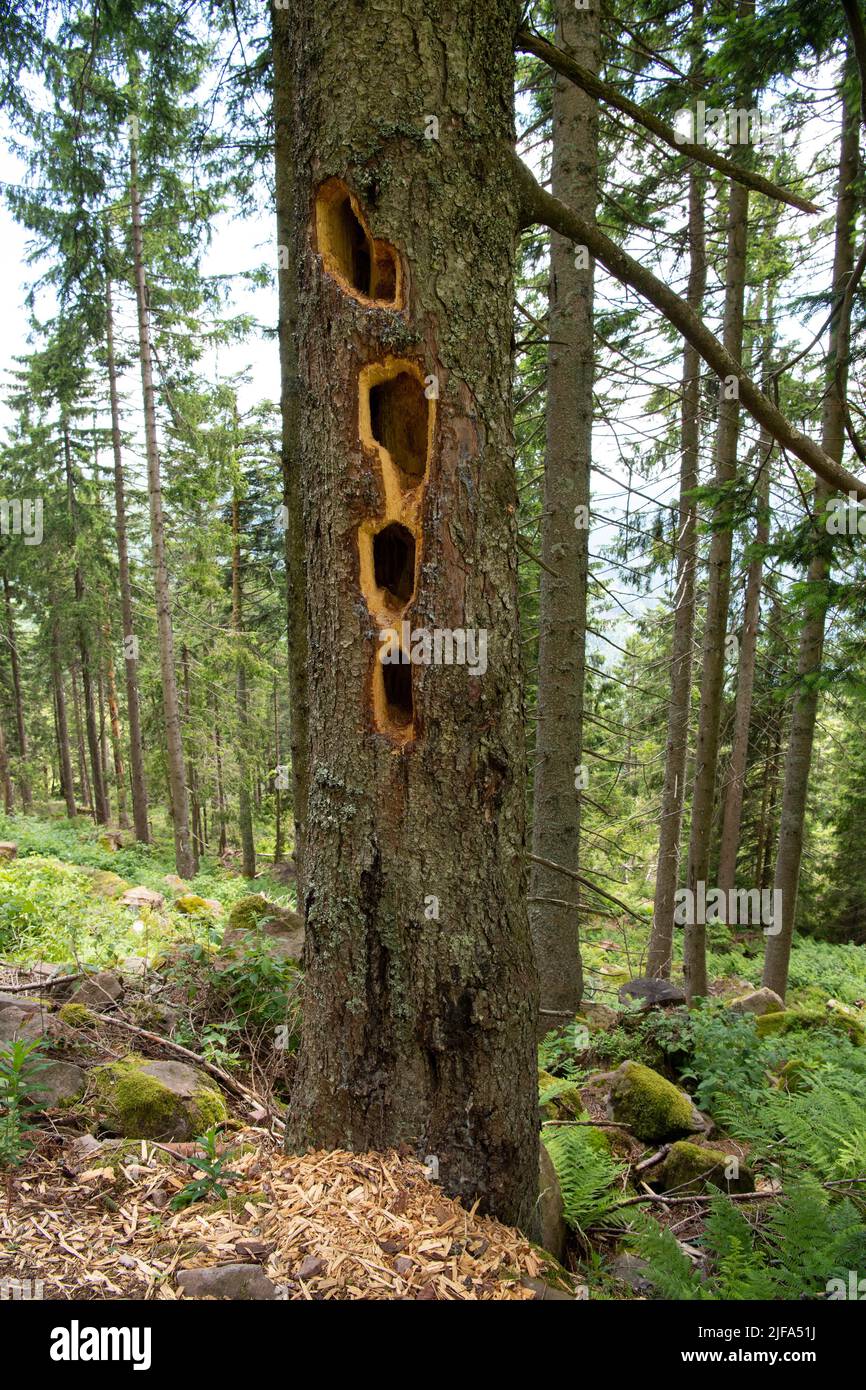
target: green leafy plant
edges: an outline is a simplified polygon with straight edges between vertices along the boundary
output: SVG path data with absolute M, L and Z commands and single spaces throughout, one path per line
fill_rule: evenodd
M 32 1147 L 24 1140 L 29 1118 L 39 1107 L 32 1102 L 32 1097 L 45 1089 L 39 1081 L 39 1074 L 50 1064 L 43 1058 L 41 1041 L 29 1042 L 18 1040 L 6 1045 L 0 1052 L 0 1168 L 11 1168 L 23 1162 Z
M 223 1199 L 227 1196 L 226 1182 L 240 1179 L 241 1175 L 226 1166 L 232 1155 L 218 1155 L 218 1134 L 215 1126 L 211 1126 L 204 1135 L 198 1136 L 196 1142 L 202 1146 L 203 1154 L 189 1158 L 188 1162 L 199 1170 L 202 1175 L 194 1179 L 172 1198 L 170 1205 L 173 1210 L 182 1210 L 193 1203 L 212 1197 Z
M 542 1132 L 542 1139 L 553 1163 L 560 1185 L 566 1223 L 582 1235 L 592 1226 L 619 1224 L 616 1208 L 618 1201 L 617 1183 L 623 1173 L 623 1165 L 613 1158 L 605 1136 L 590 1126 L 563 1125 L 545 1127 Z

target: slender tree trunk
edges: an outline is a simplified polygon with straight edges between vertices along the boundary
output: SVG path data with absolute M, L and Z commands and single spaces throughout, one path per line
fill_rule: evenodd
M 123 748 L 114 664 L 110 647 L 110 634 L 106 633 L 107 668 L 107 687 L 113 759 L 118 806 L 118 822 L 121 828 L 129 828 L 129 819 L 127 805 L 126 776 L 123 760 Z
M 174 639 L 168 576 L 153 375 L 149 299 L 143 255 L 142 224 L 138 175 L 137 136 L 133 133 L 130 143 L 130 188 L 132 223 L 132 246 L 135 277 L 147 461 L 153 563 L 168 772 L 173 824 L 177 873 L 181 878 L 190 879 L 197 873 L 197 864 L 190 833 L 189 797 L 186 785 L 177 682 L 174 661 Z
M 733 534 L 730 501 L 724 497 L 713 509 L 714 530 L 709 549 L 707 602 L 702 651 L 701 700 L 696 745 L 687 876 L 687 886 L 696 902 L 700 882 L 706 885 L 709 869 L 723 689 L 730 586 L 730 572 Z M 749 203 L 748 189 L 733 181 L 729 188 L 726 281 L 723 332 L 724 347 L 739 366 L 742 359 Z M 738 383 L 722 379 L 720 386 L 714 465 L 715 484 L 722 487 L 736 478 L 740 419 Z M 706 963 L 706 924 L 698 921 L 685 926 L 684 955 L 685 988 L 689 1000 L 706 995 L 708 986 Z M 754 14 L 754 0 L 739 0 L 737 12 L 739 18 Z M 749 94 L 742 103 L 748 109 L 752 102 Z
M 51 647 L 51 663 L 56 715 L 58 752 L 62 786 L 68 817 L 74 818 L 77 813 L 74 779 L 69 741 L 68 721 L 62 664 L 60 657 L 60 629 L 59 622 L 55 620 L 52 626 Z
M 275 864 L 283 861 L 284 853 L 280 776 L 280 766 L 281 750 L 278 693 L 277 684 L 275 678 L 273 689 L 275 756 L 274 794 L 275 802 L 275 839 L 274 860 Z
M 725 794 L 723 823 L 721 835 L 717 887 L 726 894 L 735 886 L 736 864 L 739 846 L 757 656 L 761 593 L 763 577 L 763 556 L 758 552 L 748 566 L 736 687 L 736 700 L 731 757 Z M 765 545 L 769 537 L 769 517 L 768 512 L 771 458 L 773 450 L 773 440 L 763 429 L 760 436 L 759 456 L 761 472 L 756 490 L 757 508 L 756 541 L 759 546 Z
M 136 839 L 142 843 L 149 843 L 147 789 L 144 762 L 138 677 L 138 642 L 134 632 L 132 593 L 128 550 L 125 487 L 114 337 L 112 282 L 110 271 L 106 261 L 106 345 L 114 471 L 115 522 L 123 636 L 124 665 L 134 826 Z
M 4 808 L 6 815 L 11 815 L 14 811 L 14 797 L 9 765 L 6 740 L 1 719 L 0 720 L 0 784 L 2 784 L 4 803 Z
M 817 679 L 822 664 L 830 568 L 829 551 L 824 515 L 832 491 L 819 479 L 814 490 L 815 547 L 808 571 L 807 581 L 810 597 L 800 634 L 797 679 L 786 753 L 774 885 L 781 894 L 782 918 L 766 936 L 763 984 L 785 998 L 796 907 L 809 776 L 819 695 Z M 833 277 L 836 314 L 830 330 L 826 389 L 823 400 L 822 448 L 834 460 L 842 461 L 845 438 L 845 396 L 848 378 L 852 298 L 844 298 L 853 267 L 855 218 L 857 207 L 856 183 L 859 171 L 859 112 L 845 103 L 840 152 Z M 853 65 L 850 56 L 846 68 L 850 78 Z
M 84 613 L 85 587 L 81 566 L 76 555 L 74 577 L 78 647 L 80 653 L 85 723 L 93 793 L 93 813 L 97 824 L 106 824 L 109 819 L 109 811 L 102 773 L 102 751 L 97 722 L 96 699 L 91 667 L 92 657 Z M 72 536 L 73 547 L 77 547 L 76 503 L 70 437 L 65 422 L 63 428 L 63 443 L 68 507 Z
M 71 682 L 73 698 L 73 709 L 79 770 L 79 780 L 84 804 L 90 814 L 94 816 L 94 804 L 87 767 L 78 680 L 77 666 L 73 663 L 71 670 Z
M 218 716 L 218 706 L 214 696 L 214 711 L 215 719 L 214 730 L 217 796 L 219 826 L 218 849 L 218 855 L 223 856 L 227 848 L 226 823 L 227 819 L 222 764 L 222 739 Z
M 186 771 L 190 802 L 192 835 L 197 855 L 204 853 L 200 813 L 200 807 L 196 766 L 188 731 L 186 742 L 187 752 Z M 191 697 L 188 646 L 183 642 L 181 649 L 181 663 L 184 697 L 184 716 L 189 732 L 191 717 Z
M 304 858 L 307 941 L 303 1045 L 287 1120 L 288 1146 L 381 1149 L 403 1143 L 435 1160 L 442 1186 L 529 1230 L 534 1225 L 538 1174 L 536 987 L 526 906 L 524 799 L 526 769 L 517 589 L 516 496 L 510 400 L 512 274 L 518 207 L 510 156 L 515 7 L 510 0 L 483 0 L 449 12 L 447 64 L 443 64 L 440 19 L 424 0 L 388 0 L 354 10 L 350 37 L 315 0 L 298 0 L 289 35 L 297 112 L 317 115 L 294 123 L 293 261 L 298 279 L 298 364 L 302 374 L 300 447 L 309 660 L 311 781 Z M 466 632 L 490 654 L 489 661 L 436 663 L 431 630 Z M 386 44 L 391 58 L 387 81 L 370 80 Z M 404 646 L 403 620 L 423 634 Z
M 700 391 L 701 363 L 697 351 L 687 342 L 683 351 L 681 425 L 680 484 L 676 556 L 676 586 L 671 658 L 671 683 L 653 921 L 647 957 L 647 974 L 669 979 L 672 963 L 675 896 L 679 882 L 681 834 L 685 794 L 691 705 L 697 550 L 697 507 L 692 493 L 699 483 L 700 438 Z M 701 314 L 707 278 L 707 267 L 704 200 L 707 179 L 694 168 L 689 180 L 689 231 L 690 265 L 687 301 L 696 314 Z
M 289 742 L 292 772 L 292 799 L 298 911 L 304 914 L 304 852 L 309 791 L 309 697 L 307 685 L 308 661 L 306 618 L 304 536 L 300 459 L 301 386 L 297 354 L 297 268 L 291 263 L 294 211 L 292 128 L 293 78 L 291 48 L 293 17 L 283 3 L 278 7 L 272 3 L 275 153 L 275 186 L 278 253 L 279 343 L 281 371 L 282 468 L 286 566 L 287 636 L 289 687 Z
M 594 375 L 594 264 L 567 239 L 552 232 L 549 296 L 545 474 L 541 537 L 538 682 L 529 914 L 541 993 L 541 1032 L 574 1019 L 583 991 L 579 935 L 579 890 L 577 881 L 537 863 L 540 858 L 576 872 L 579 867 L 587 593 L 589 554 L 589 517 Z M 594 223 L 598 195 L 598 109 L 596 101 L 566 79 L 554 73 L 552 192 Z M 597 73 L 600 62 L 600 7 L 578 14 L 570 0 L 556 0 L 558 43 L 587 69 Z
M 243 599 L 241 565 L 239 501 L 236 491 L 232 498 L 231 522 L 232 528 L 232 625 L 236 646 L 236 704 L 238 723 L 238 739 L 236 752 L 239 774 L 239 826 L 242 849 L 242 872 L 245 878 L 255 878 L 256 860 L 251 799 L 248 703 L 245 658 L 243 647 Z
M 98 670 L 97 696 L 99 716 L 100 767 L 105 798 L 105 803 L 108 819 L 111 815 L 109 745 L 109 738 L 110 718 L 106 719 L 106 697 L 104 669 L 100 659 Z
M 19 759 L 18 781 L 23 814 L 29 814 L 32 809 L 32 797 L 28 764 L 29 753 L 24 710 L 23 694 L 17 640 L 12 603 L 12 590 L 8 578 L 4 573 L 3 582 L 7 640 L 9 652 Z

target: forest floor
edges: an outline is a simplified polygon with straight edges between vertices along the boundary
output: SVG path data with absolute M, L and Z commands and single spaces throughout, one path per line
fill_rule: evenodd
M 646 936 L 638 925 L 588 924 L 583 943 L 589 999 L 573 1027 L 546 1037 L 539 1049 L 540 1118 L 560 1191 L 542 1205 L 548 1242 L 561 1264 L 515 1232 L 450 1200 L 413 1155 L 283 1154 L 280 1133 L 300 1036 L 300 945 L 290 869 L 272 866 L 251 884 L 229 862 L 208 861 L 191 884 L 174 877 L 167 841 L 150 848 L 48 815 L 0 822 L 0 932 L 0 1161 L 7 1187 L 0 1213 L 0 1279 L 41 1281 L 48 1298 L 200 1297 L 433 1299 L 826 1297 L 830 1279 L 866 1266 L 866 947 L 797 939 L 786 1008 L 770 1010 L 770 1025 L 733 1005 L 760 983 L 761 935 L 711 931 L 712 998 L 697 1010 L 623 1005 L 618 990 L 640 972 Z M 694 1117 L 646 1120 L 630 1091 L 648 1081 Z

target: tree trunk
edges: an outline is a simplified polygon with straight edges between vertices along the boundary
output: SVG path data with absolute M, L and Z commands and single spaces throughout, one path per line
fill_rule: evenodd
M 304 852 L 309 786 L 309 698 L 307 685 L 308 663 L 305 592 L 304 523 L 301 491 L 300 448 L 301 403 L 297 353 L 297 268 L 291 262 L 294 209 L 292 128 L 293 78 L 291 48 L 293 17 L 284 4 L 272 7 L 274 89 L 275 185 L 278 255 L 279 339 L 281 374 L 282 465 L 286 568 L 287 642 L 289 680 L 289 743 L 292 773 L 292 797 L 298 911 L 303 913 Z
M 148 291 L 143 256 L 142 225 L 138 176 L 137 135 L 133 132 L 130 142 L 130 190 L 132 221 L 132 243 L 136 292 L 151 528 L 151 536 L 168 773 L 172 813 L 177 874 L 184 879 L 195 877 L 197 865 L 190 834 L 189 801 L 185 775 L 177 683 L 174 661 L 174 639 L 167 565 L 160 467 L 157 437 Z
M 51 665 L 56 717 L 58 752 L 62 786 L 68 817 L 73 818 L 77 813 L 74 779 L 69 739 L 68 722 L 62 663 L 60 657 L 60 629 L 59 622 L 55 620 L 52 626 L 51 647 Z
M 582 999 L 583 985 L 579 938 L 579 889 L 577 881 L 535 862 L 541 858 L 575 872 L 579 869 L 589 523 L 594 371 L 594 263 L 578 261 L 579 251 L 570 240 L 552 232 L 549 296 L 545 477 L 541 537 L 538 680 L 529 915 L 542 995 L 540 1031 L 572 1021 Z M 598 195 L 598 109 L 596 101 L 563 77 L 554 74 L 552 192 L 594 222 Z M 570 0 L 557 0 L 557 42 L 591 72 L 598 72 L 600 60 L 600 8 L 577 14 Z
M 13 788 L 10 774 L 6 741 L 1 718 L 0 719 L 0 784 L 2 784 L 5 815 L 11 815 L 14 811 L 14 799 Z
M 281 755 L 281 747 L 277 682 L 275 678 L 273 689 L 274 730 L 275 750 L 274 798 L 275 806 L 275 835 L 274 864 L 281 863 L 284 858 L 284 846 L 282 822 L 280 761 Z
M 106 343 L 114 469 L 115 520 L 122 621 L 125 681 L 128 723 L 133 817 L 136 839 L 142 843 L 149 843 L 148 807 L 142 736 L 138 673 L 138 644 L 134 632 L 132 594 L 128 548 L 125 489 L 114 339 L 112 288 L 111 275 L 106 264 Z
M 222 743 L 221 732 L 218 719 L 218 709 L 216 697 L 214 697 L 214 712 L 216 719 L 214 727 L 217 795 L 219 824 L 218 855 L 222 856 L 225 852 L 227 847 L 226 826 L 226 806 L 224 788 L 222 764 Z
M 77 671 L 77 667 L 74 663 L 71 668 L 71 682 L 73 698 L 73 709 L 79 772 L 79 779 L 83 801 L 89 813 L 94 815 L 94 806 L 87 766 Z
M 118 804 L 118 822 L 121 828 L 129 828 L 129 819 L 127 805 L 126 776 L 123 760 L 123 751 L 115 671 L 110 646 L 110 634 L 106 632 L 107 670 L 107 686 L 113 760 Z
M 510 345 L 517 188 L 511 175 L 513 36 L 518 11 L 510 0 L 483 0 L 448 13 L 446 64 L 440 15 L 423 0 L 391 0 L 353 10 L 351 37 L 313 0 L 300 0 L 293 10 L 289 59 L 295 79 L 293 260 L 298 278 L 298 363 L 302 374 L 300 447 L 309 657 L 311 782 L 303 869 L 307 936 L 303 1048 L 287 1121 L 288 1145 L 383 1149 L 402 1142 L 435 1161 L 442 1186 L 527 1229 L 534 1225 L 538 1162 L 535 1033 L 537 997 L 526 908 L 523 704 L 517 597 L 516 494 L 511 435 Z M 492 659 L 437 664 L 431 633 L 459 630 Z M 386 81 L 374 80 L 385 44 L 391 57 Z
M 19 758 L 18 782 L 23 814 L 29 814 L 32 810 L 32 797 L 28 765 L 28 749 L 20 668 L 17 641 L 12 604 L 12 591 L 8 578 L 4 573 L 3 580 L 7 640 L 9 651 Z
M 754 556 L 748 566 L 736 686 L 736 699 L 731 757 L 725 793 L 717 882 L 718 888 L 726 894 L 734 887 L 739 846 L 757 656 L 761 593 L 763 578 L 763 556 L 759 553 Z M 769 491 L 773 439 L 762 428 L 759 445 L 759 466 L 761 470 L 756 489 L 757 515 L 755 540 L 760 547 L 769 540 Z
M 232 498 L 231 522 L 232 530 L 232 626 L 236 647 L 236 704 L 238 724 L 237 757 L 239 773 L 239 826 L 242 849 L 242 872 L 245 878 L 255 878 L 256 860 L 252 813 L 248 707 L 245 656 L 243 648 L 243 600 L 241 566 L 239 500 L 236 491 Z
M 724 497 L 713 509 L 714 530 L 709 549 L 707 603 L 702 650 L 701 700 L 696 745 L 687 876 L 687 886 L 696 901 L 699 883 L 706 885 L 708 878 L 716 780 L 728 618 L 732 542 L 731 503 Z M 742 359 L 749 203 L 749 191 L 739 183 L 729 184 L 726 281 L 723 327 L 723 346 L 738 365 Z M 724 378 L 720 383 L 713 480 L 720 487 L 736 478 L 740 419 L 739 390 Z M 706 924 L 698 921 L 685 926 L 684 955 L 685 988 L 689 1000 L 706 995 L 708 986 L 706 964 Z M 740 18 L 754 13 L 754 0 L 740 0 L 736 12 Z M 752 99 L 745 95 L 742 102 L 748 109 Z
M 697 507 L 692 494 L 699 482 L 700 440 L 700 395 L 701 361 L 695 348 L 687 342 L 683 351 L 681 425 L 680 486 L 676 556 L 676 591 L 671 657 L 671 682 L 653 920 L 647 959 L 647 974 L 669 979 L 672 963 L 675 897 L 679 882 L 681 833 L 685 794 L 691 703 L 697 550 Z M 704 198 L 707 178 L 694 168 L 689 180 L 689 231 L 690 265 L 687 300 L 694 313 L 701 314 L 707 276 Z
M 96 700 L 91 669 L 91 653 L 84 613 L 85 587 L 82 570 L 76 553 L 74 576 L 77 638 L 80 657 L 86 733 L 93 793 L 93 813 L 96 824 L 108 824 L 109 811 L 102 773 L 102 750 L 97 723 Z M 75 491 L 70 438 L 65 422 L 62 430 L 68 509 L 74 550 L 77 545 L 77 531 Z
M 181 663 L 184 698 L 184 717 L 187 727 L 186 749 L 187 747 L 186 772 L 190 804 L 192 837 L 196 855 L 204 854 L 204 845 L 201 825 L 200 806 L 195 758 L 190 744 L 191 700 L 189 657 L 187 645 L 183 643 L 181 649 Z
M 774 882 L 774 889 L 781 892 L 782 919 L 767 936 L 762 983 L 785 998 L 795 917 L 809 775 L 819 695 L 817 679 L 822 663 L 830 565 L 824 515 L 831 491 L 819 478 L 814 491 L 815 548 L 806 577 L 810 596 L 800 636 L 797 679 L 786 754 Z M 844 297 L 854 262 L 853 242 L 857 200 L 855 185 L 859 171 L 859 113 L 845 101 L 840 153 L 833 276 L 836 315 L 830 333 L 822 425 L 822 448 L 833 459 L 842 461 L 845 438 L 845 398 L 848 376 L 852 298 Z M 850 57 L 846 66 L 850 77 L 852 64 Z

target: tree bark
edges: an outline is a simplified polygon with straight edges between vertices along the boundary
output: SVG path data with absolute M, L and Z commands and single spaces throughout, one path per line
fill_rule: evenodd
M 9 650 L 16 728 L 20 765 L 18 773 L 18 779 L 22 810 L 25 815 L 32 811 L 32 797 L 28 764 L 29 753 L 24 710 L 23 693 L 16 633 L 12 603 L 12 589 L 7 575 L 3 573 L 3 584 L 7 641 Z
M 575 870 L 579 869 L 582 776 L 582 755 L 594 370 L 594 262 L 579 266 L 574 242 L 554 232 L 551 236 L 549 296 L 545 474 L 541 534 L 538 679 L 529 916 L 540 984 L 543 1031 L 573 1019 L 583 994 L 578 914 L 580 897 L 578 881 L 549 870 L 537 861 L 545 859 Z M 552 191 L 594 223 L 598 194 L 598 111 L 596 101 L 562 76 L 554 76 L 552 118 Z M 557 44 L 593 73 L 600 65 L 600 13 L 598 7 L 578 14 L 570 0 L 556 0 Z
M 830 565 L 824 514 L 832 491 L 819 479 L 814 490 L 815 548 L 806 577 L 810 597 L 800 636 L 797 677 L 786 753 L 774 882 L 774 889 L 781 892 L 782 921 L 767 935 L 762 983 L 785 999 L 795 917 L 809 776 L 819 695 L 818 680 L 822 663 Z M 856 182 L 859 172 L 859 116 L 843 96 L 844 107 L 836 213 L 833 287 L 837 311 L 830 332 L 822 427 L 822 449 L 840 462 L 845 449 L 845 398 L 848 376 L 852 298 L 844 294 L 854 265 L 854 229 L 857 206 Z M 851 77 L 851 56 L 845 65 Z
M 56 714 L 58 753 L 61 776 L 61 780 L 68 817 L 74 818 L 77 812 L 71 754 L 69 741 L 68 720 L 62 663 L 60 657 L 60 623 L 56 620 L 52 624 L 51 645 L 51 664 Z
M 0 783 L 3 789 L 4 809 L 6 815 L 11 815 L 14 811 L 14 793 L 10 773 L 6 741 L 1 718 L 0 719 Z
M 243 648 L 243 599 L 241 565 L 239 501 L 236 491 L 232 498 L 231 519 L 232 541 L 232 626 L 236 647 L 235 665 L 236 685 L 236 705 L 238 724 L 238 736 L 236 753 L 239 772 L 239 826 L 242 850 L 242 871 L 244 878 L 255 878 L 256 860 L 250 784 L 249 725 L 245 655 Z
M 309 660 L 311 779 L 303 872 L 307 935 L 303 1046 L 287 1121 L 288 1145 L 381 1149 L 403 1143 L 436 1160 L 442 1186 L 529 1230 L 534 1225 L 538 1170 L 535 1028 L 538 1001 L 526 907 L 524 796 L 526 769 L 517 595 L 516 492 L 511 431 L 510 352 L 516 189 L 510 174 L 513 38 L 518 12 L 510 0 L 482 0 L 448 12 L 446 61 L 441 14 L 425 0 L 391 0 L 354 9 L 350 34 L 313 0 L 299 0 L 289 36 L 294 89 L 293 261 L 297 278 L 300 441 Z M 489 663 L 384 665 L 382 633 L 406 620 L 414 629 L 485 632 Z M 377 80 L 384 45 L 391 56 L 386 80 Z
M 153 377 L 149 300 L 143 254 L 142 224 L 138 175 L 137 137 L 133 132 L 130 142 L 130 187 L 133 254 L 139 337 L 139 349 L 143 396 L 153 564 L 169 787 L 172 813 L 177 874 L 184 879 L 195 877 L 197 864 L 190 833 L 189 797 L 186 784 L 177 683 L 174 659 L 174 639 L 166 554 L 165 533 Z
M 307 685 L 308 663 L 306 618 L 304 536 L 300 460 L 301 387 L 297 355 L 297 268 L 291 262 L 294 205 L 292 128 L 293 78 L 291 50 L 292 16 L 285 5 L 272 7 L 274 87 L 273 96 L 275 139 L 275 189 L 278 251 L 279 343 L 281 371 L 282 470 L 285 535 L 288 670 L 289 674 L 289 731 L 298 911 L 303 914 L 304 850 L 309 789 L 309 698 Z
M 123 760 L 123 748 L 114 664 L 110 647 L 110 633 L 106 633 L 106 653 L 107 693 L 111 735 L 112 751 L 118 807 L 118 823 L 121 828 L 129 828 L 129 821 L 127 802 L 126 776 Z
M 94 815 L 94 804 L 87 767 L 77 670 L 77 666 L 74 662 L 71 668 L 71 683 L 73 699 L 73 710 L 79 771 L 79 779 L 83 801 L 89 813 Z
M 106 263 L 106 344 L 114 470 L 115 521 L 123 635 L 124 664 L 134 828 L 136 839 L 142 843 L 149 843 L 147 787 L 144 762 L 138 677 L 138 645 L 134 630 L 132 594 L 128 548 L 125 489 L 114 339 L 112 284 L 109 268 Z

